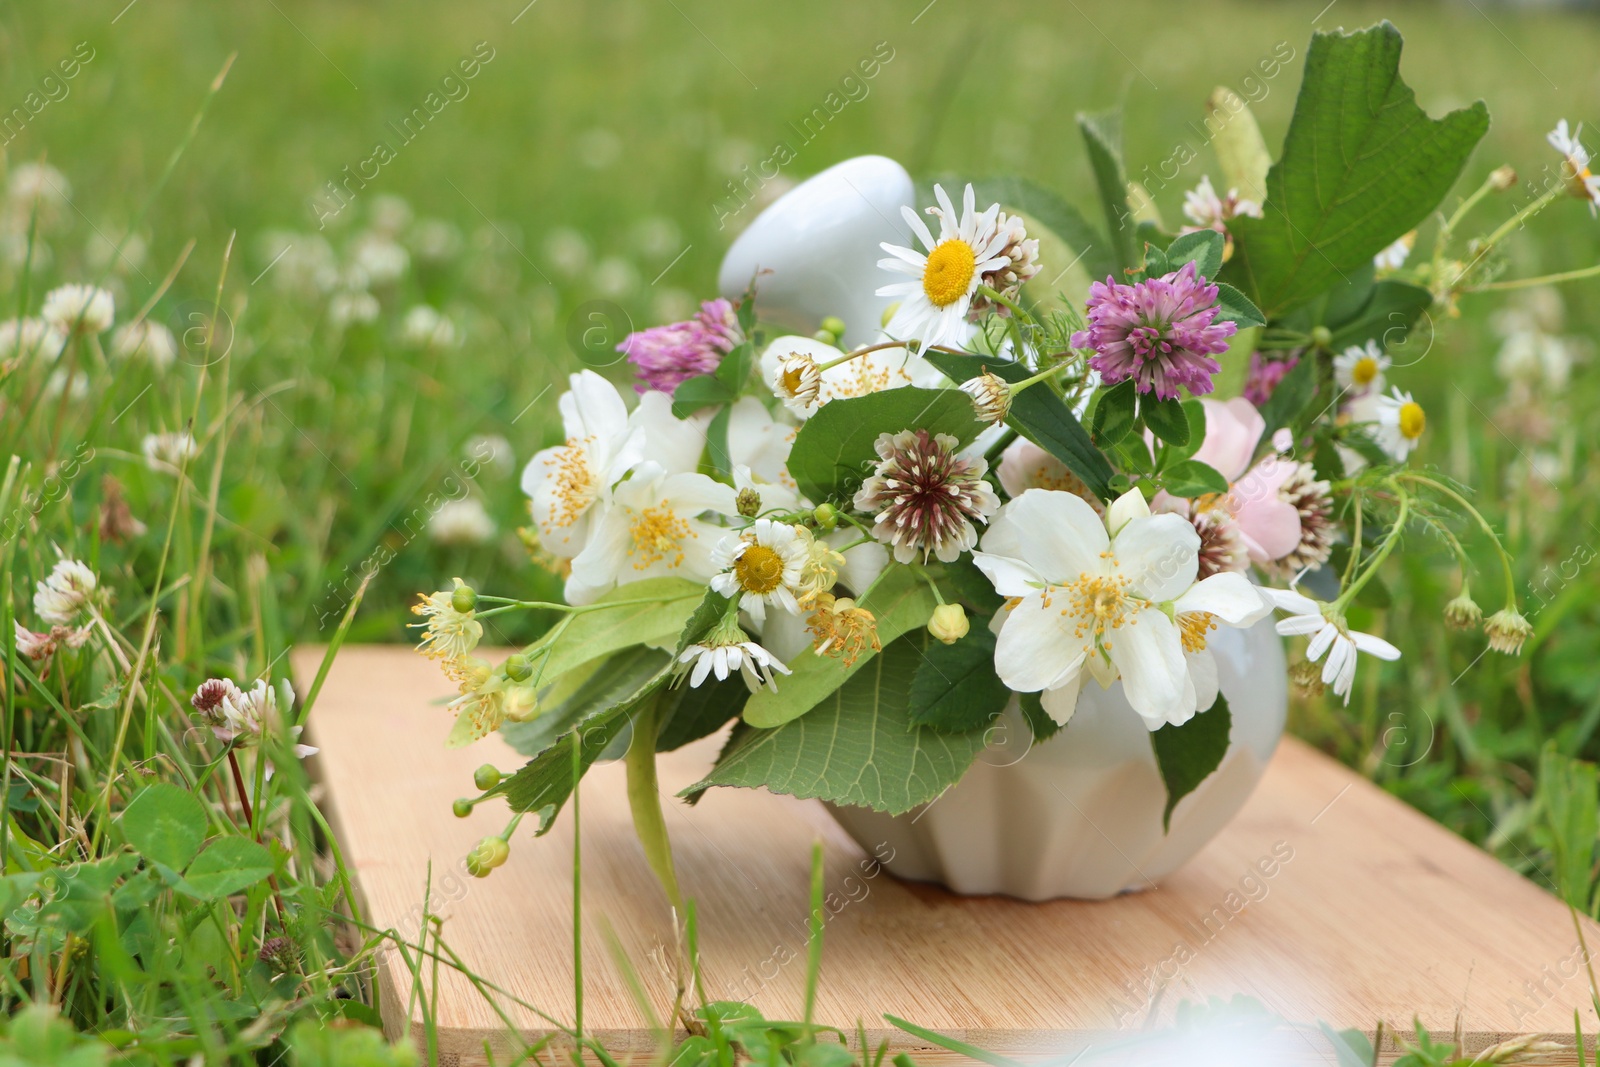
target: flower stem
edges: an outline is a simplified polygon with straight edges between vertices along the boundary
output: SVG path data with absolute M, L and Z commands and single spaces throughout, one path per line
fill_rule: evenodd
M 1416 473 L 1408 473 L 1399 476 L 1403 479 L 1427 486 L 1448 497 L 1470 515 L 1494 544 L 1501 562 L 1507 603 L 1514 611 L 1519 609 L 1510 555 L 1485 517 L 1458 492 L 1435 480 Z
M 1600 263 L 1590 267 L 1535 277 L 1493 282 L 1473 287 L 1469 291 L 1480 292 L 1517 289 L 1549 284 L 1555 284 L 1583 279 L 1600 275 Z
M 819 372 L 828 370 L 861 356 L 877 351 L 905 347 L 905 342 L 897 341 L 889 341 L 861 347 L 843 355 L 837 359 L 832 360 L 816 365 Z
M 655 744 L 658 730 L 658 698 L 653 695 L 642 702 L 633 720 L 633 737 L 625 758 L 627 773 L 627 792 L 635 830 L 650 866 L 660 882 L 673 908 L 682 910 L 683 905 L 661 804 L 657 772 Z
M 1398 510 L 1395 520 L 1380 546 L 1369 558 L 1364 569 L 1356 579 L 1347 586 L 1333 606 L 1335 613 L 1342 615 L 1344 611 L 1368 581 L 1373 577 L 1397 544 L 1404 529 L 1409 515 L 1410 497 L 1399 484 L 1395 483 L 1393 487 L 1399 499 Z

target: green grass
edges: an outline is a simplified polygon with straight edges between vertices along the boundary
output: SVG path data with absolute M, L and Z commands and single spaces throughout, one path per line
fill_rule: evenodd
M 457 574 L 482 587 L 540 597 L 556 593 L 513 534 L 526 517 L 515 471 L 558 434 L 549 389 L 582 363 L 568 336 L 584 303 L 610 300 L 642 327 L 709 293 L 723 248 L 755 208 L 718 227 L 741 173 L 789 142 L 796 179 L 856 153 L 884 152 L 922 174 L 1025 173 L 1087 208 L 1093 196 L 1073 113 L 1123 105 L 1128 162 L 1170 220 L 1201 173 L 1218 173 L 1198 132 L 1210 88 L 1225 83 L 1250 97 L 1271 146 L 1281 140 L 1318 3 L 1121 4 L 746 4 L 538 1 L 211 5 L 24 2 L 0 12 L 0 121 L 34 91 L 56 95 L 5 145 L 9 165 L 45 158 L 72 182 L 71 203 L 38 227 L 34 270 L 15 269 L 29 231 L 14 220 L 0 280 L 0 318 L 35 311 L 49 287 L 102 275 L 93 247 L 133 234 L 146 251 L 111 269 L 121 322 L 153 299 L 150 318 L 184 329 L 223 311 L 209 356 L 199 331 L 170 373 L 108 362 L 89 345 L 75 355 L 90 381 L 83 399 L 45 397 L 50 367 L 27 362 L 0 380 L 0 459 L 22 457 L 0 500 L 27 519 L 0 548 L 0 616 L 32 624 L 31 591 L 60 551 L 90 561 L 114 596 L 92 641 L 45 676 L 4 660 L 10 750 L 38 753 L 7 765 L 5 873 L 70 871 L 69 884 L 125 853 L 119 812 L 150 778 L 181 783 L 205 798 L 210 836 L 262 837 L 275 849 L 277 890 L 260 880 L 229 906 L 161 888 L 128 960 L 89 909 L 63 912 L 46 933 L 9 936 L 0 994 L 8 1008 L 43 995 L 80 1027 L 126 1029 L 155 1062 L 268 1055 L 296 1021 L 362 1014 L 366 969 L 383 933 L 335 939 L 345 875 L 293 759 L 255 789 L 256 826 L 246 825 L 220 747 L 191 719 L 186 697 L 207 676 L 284 678 L 292 644 L 328 641 L 370 573 L 348 640 L 405 640 L 406 602 Z M 1365 673 L 1352 705 L 1297 704 L 1292 727 L 1592 914 L 1594 824 L 1571 818 L 1561 798 L 1594 786 L 1560 757 L 1600 758 L 1600 585 L 1595 366 L 1580 362 L 1570 387 L 1509 410 L 1490 320 L 1505 296 L 1470 297 L 1420 360 L 1393 376 L 1427 405 L 1431 426 L 1420 459 L 1469 485 L 1508 543 L 1536 636 L 1520 660 L 1444 635 L 1438 613 L 1454 592 L 1447 555 L 1419 541 L 1389 568 L 1390 609 L 1353 622 L 1402 644 L 1401 663 Z M 1532 177 L 1554 160 L 1542 137 L 1558 117 L 1595 119 L 1600 20 L 1582 14 L 1340 0 L 1316 25 L 1359 27 L 1388 14 L 1408 37 L 1403 73 L 1432 114 L 1484 97 L 1495 121 L 1460 188 L 1463 193 L 1503 162 Z M 367 158 L 466 56 L 480 69 L 321 234 L 341 259 L 395 196 L 460 236 L 460 251 L 382 287 L 376 324 L 339 331 L 323 299 L 285 288 L 317 232 L 313 198 Z M 1600 259 L 1600 225 L 1561 203 L 1510 242 L 1511 276 L 1574 269 Z M 511 461 L 482 464 L 473 486 L 499 527 L 487 545 L 441 546 L 424 529 L 440 500 L 463 491 L 476 437 L 504 436 Z M 398 342 L 403 312 L 423 300 L 446 310 L 463 336 L 459 348 L 421 352 Z M 180 478 L 144 463 L 144 435 L 192 427 L 201 449 Z M 1565 336 L 1600 334 L 1593 282 L 1565 290 Z M 148 533 L 119 540 L 100 535 L 110 478 Z M 836 91 L 857 96 L 805 144 L 793 128 Z M 237 55 L 192 142 L 161 184 L 215 76 Z M 62 93 L 45 77 L 84 43 L 94 52 Z M 548 620 L 517 616 L 490 640 L 526 641 Z M 256 959 L 264 939 L 289 937 L 291 962 Z M 1158 168 L 1185 145 L 1199 156 L 1164 184 Z M 1515 209 L 1514 193 L 1480 209 L 1485 230 Z M 407 947 L 419 974 L 443 951 L 436 940 Z M 840 85 L 875 50 L 881 67 L 870 81 Z M 272 263 L 283 230 L 299 253 Z

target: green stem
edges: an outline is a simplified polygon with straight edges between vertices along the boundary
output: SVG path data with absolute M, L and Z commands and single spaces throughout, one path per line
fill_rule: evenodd
M 1487 520 L 1476 508 L 1459 493 L 1443 484 L 1419 474 L 1408 473 L 1399 476 L 1404 480 L 1427 486 L 1451 499 L 1475 520 L 1494 545 L 1500 558 L 1505 586 L 1507 603 L 1514 611 L 1519 609 L 1511 557 Z
M 818 364 L 817 368 L 819 372 L 825 371 L 859 357 L 877 351 L 905 347 L 906 342 L 898 341 L 889 341 L 861 347 L 843 355 L 839 358 Z
M 661 883 L 672 906 L 680 911 L 683 905 L 661 802 L 657 771 L 655 743 L 659 728 L 659 699 L 653 696 L 643 701 L 634 717 L 632 742 L 625 757 L 627 776 L 627 792 L 635 830 L 651 868 Z
M 1397 544 L 1404 529 L 1409 513 L 1410 497 L 1397 483 L 1394 487 L 1399 499 L 1398 513 L 1395 520 L 1379 548 L 1369 559 L 1364 570 L 1343 592 L 1333 606 L 1335 613 L 1341 615 L 1366 583 L 1373 577 Z
M 1600 263 L 1590 267 L 1535 277 L 1488 283 L 1473 287 L 1467 291 L 1480 292 L 1503 290 L 1511 290 L 1584 279 L 1600 275 Z

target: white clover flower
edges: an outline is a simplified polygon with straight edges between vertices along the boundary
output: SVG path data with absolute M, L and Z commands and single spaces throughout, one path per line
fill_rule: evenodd
M 475 497 L 467 497 L 460 500 L 448 500 L 438 508 L 429 519 L 428 532 L 434 542 L 441 545 L 480 545 L 489 541 L 496 533 L 497 527 L 481 501 Z
M 20 357 L 35 357 L 52 360 L 58 357 L 65 344 L 65 336 L 39 318 L 10 319 L 0 324 L 0 359 Z
M 170 473 L 175 472 L 200 453 L 197 443 L 188 431 L 146 434 L 141 443 L 141 450 L 150 469 Z
M 1310 636 L 1306 657 L 1308 663 L 1315 663 L 1327 656 L 1320 679 L 1348 704 L 1357 666 L 1357 652 L 1363 652 L 1391 662 L 1402 655 L 1394 645 L 1375 636 L 1350 630 L 1342 618 L 1326 616 L 1327 606 L 1295 591 L 1266 588 L 1260 591 L 1276 608 L 1294 614 L 1277 622 L 1276 629 L 1281 636 Z
M 115 311 L 114 297 L 105 289 L 87 285 L 69 284 L 55 289 L 46 294 L 40 316 L 48 325 L 64 335 L 97 335 L 109 328 L 113 322 Z
M 126 360 L 136 358 L 142 359 L 158 372 L 165 371 L 176 361 L 177 343 L 171 331 L 163 324 L 144 319 L 120 325 L 112 335 L 110 353 L 113 358 Z
M 42 620 L 53 625 L 70 626 L 84 610 L 92 606 L 97 599 L 97 579 L 92 570 L 80 561 L 65 558 L 58 561 L 48 576 L 37 583 L 33 603 L 34 609 Z
M 409 241 L 413 254 L 419 262 L 426 264 L 441 264 L 449 261 L 459 254 L 463 241 L 460 230 L 450 223 L 437 219 L 423 219 L 418 221 L 410 232 Z
M 399 281 L 409 268 L 410 256 L 403 246 L 384 234 L 370 233 L 357 242 L 353 255 L 353 265 L 364 274 L 370 284 L 381 287 L 391 285 Z
M 455 347 L 458 342 L 456 327 L 451 320 L 429 305 L 416 305 L 407 312 L 402 321 L 401 330 L 401 341 L 408 347 L 419 349 L 443 349 Z
M 328 307 L 329 319 L 334 326 L 341 328 L 356 324 L 369 324 L 377 320 L 381 310 L 378 300 L 371 294 L 364 291 L 342 291 L 334 294 L 330 299 Z
M 54 217 L 55 213 L 70 202 L 72 189 L 71 184 L 62 172 L 50 165 L 40 162 L 26 162 L 13 167 L 7 180 L 6 197 L 13 214 L 26 220 L 36 208 L 46 221 Z
M 394 194 L 381 194 L 372 201 L 370 216 L 372 229 L 385 236 L 392 237 L 397 236 L 411 225 L 414 215 L 411 205 L 402 197 Z

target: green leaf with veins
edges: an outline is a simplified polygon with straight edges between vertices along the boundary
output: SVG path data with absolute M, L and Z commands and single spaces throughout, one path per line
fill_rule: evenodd
M 1219 766 L 1228 748 L 1231 725 L 1231 712 L 1226 698 L 1220 692 L 1211 708 L 1198 713 L 1181 726 L 1166 725 L 1149 734 L 1168 796 L 1163 815 L 1163 829 L 1169 828 L 1171 815 L 1178 802 L 1190 793 Z
M 986 726 L 958 733 L 913 725 L 910 715 L 911 688 L 922 653 L 922 638 L 914 635 L 889 646 L 809 713 L 774 729 L 756 729 L 740 723 L 709 774 L 679 795 L 694 800 L 712 786 L 764 787 L 773 792 L 864 807 L 897 814 L 932 800 L 960 778 L 986 744 Z
M 1280 159 L 1270 168 L 1263 218 L 1238 217 L 1229 222 L 1236 252 L 1221 274 L 1241 287 L 1270 318 L 1302 305 L 1372 260 L 1374 255 L 1422 222 L 1443 200 L 1488 127 L 1488 112 L 1481 101 L 1436 120 L 1428 117 L 1398 73 L 1403 40 L 1397 29 L 1387 21 L 1360 32 L 1314 33 L 1300 90 Z
M 915 673 L 910 693 L 911 721 L 918 726 L 930 726 L 943 731 L 961 732 L 986 726 L 1005 709 L 1012 693 L 995 673 L 994 658 L 996 641 L 985 620 L 974 620 L 968 635 L 949 645 L 934 641 L 928 643 Z
M 879 435 L 917 429 L 955 437 L 961 447 L 971 442 L 984 427 L 976 416 L 971 397 L 956 389 L 929 390 L 910 386 L 884 390 L 858 397 L 837 399 L 824 403 L 798 431 L 788 461 L 788 469 L 803 496 L 815 503 L 829 501 L 848 502 L 879 458 L 874 446 Z
M 552 683 L 568 670 L 633 645 L 644 643 L 672 644 L 701 603 L 707 590 L 704 584 L 673 577 L 656 577 L 616 587 L 582 611 L 558 623 L 524 651 L 540 685 Z

